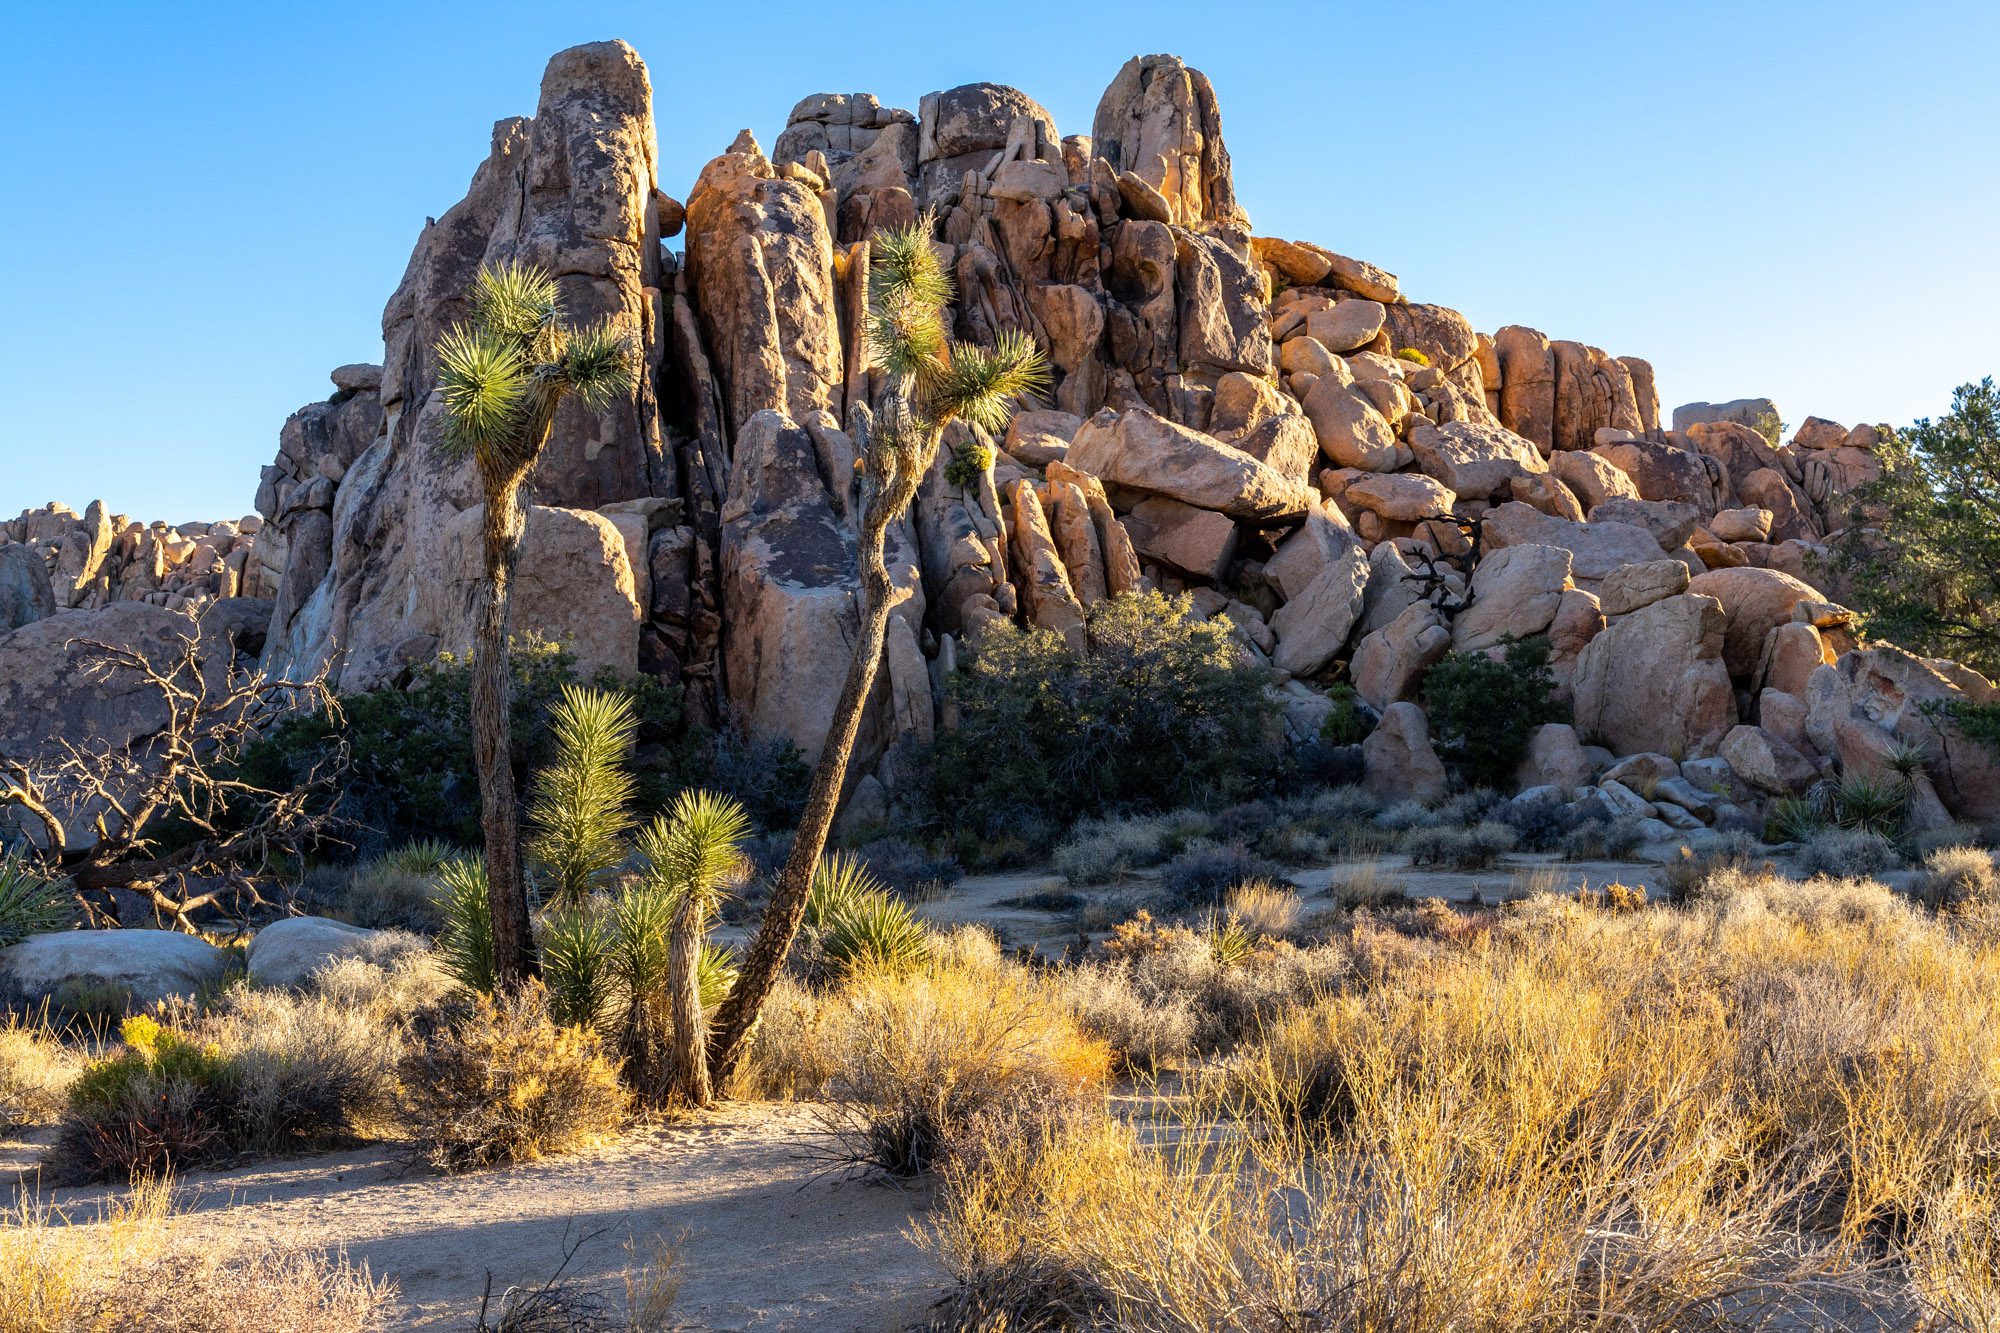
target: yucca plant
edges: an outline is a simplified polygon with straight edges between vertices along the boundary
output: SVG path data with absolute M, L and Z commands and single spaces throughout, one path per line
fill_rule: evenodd
M 62 882 L 41 873 L 22 856 L 10 855 L 0 859 L 0 947 L 11 945 L 30 936 L 59 929 L 70 922 L 73 916 L 71 899 Z
M 479 781 L 495 974 L 502 984 L 513 985 L 535 972 L 522 865 L 511 750 L 508 654 L 510 586 L 526 521 L 518 493 L 548 441 L 561 401 L 572 396 L 591 409 L 604 407 L 633 383 L 635 359 L 625 340 L 604 323 L 578 328 L 563 321 L 557 279 L 531 264 L 482 266 L 469 297 L 472 318 L 447 330 L 436 346 L 439 391 L 444 409 L 443 454 L 474 460 L 484 492 L 482 531 L 484 574 L 475 592 L 470 726 Z
M 701 1001 L 699 970 L 701 954 L 724 888 L 742 872 L 743 860 L 739 845 L 752 829 L 747 814 L 736 800 L 710 792 L 687 790 L 642 833 L 638 846 L 646 862 L 645 876 L 674 904 L 668 956 L 667 990 L 672 1021 L 671 1095 L 693 1106 L 706 1106 L 714 1100 L 708 1062 L 706 1008 Z
M 863 611 L 847 676 L 818 759 L 792 845 L 735 988 L 718 1016 L 709 1055 L 714 1084 L 725 1082 L 803 923 L 814 877 L 837 807 L 863 710 L 883 652 L 892 588 L 885 557 L 885 533 L 907 510 L 920 483 L 934 465 L 945 428 L 955 420 L 996 434 L 1005 429 L 1017 401 L 1044 390 L 1048 382 L 1047 363 L 1027 333 L 1004 330 L 989 349 L 950 339 L 947 309 L 954 296 L 952 281 L 931 237 L 934 221 L 927 213 L 907 229 L 878 233 L 862 254 L 868 300 L 867 353 L 887 382 L 872 423 L 865 411 L 855 414 L 855 442 L 863 464 L 858 552 Z
M 543 912 L 538 937 L 542 980 L 546 989 L 551 1017 L 559 1024 L 603 1032 L 612 1027 L 617 975 L 613 960 L 613 931 L 604 911 L 593 903 L 563 902 Z
M 869 871 L 862 860 L 849 852 L 839 851 L 821 860 L 808 900 L 805 923 L 815 934 L 825 963 L 842 974 L 866 965 L 900 972 L 923 962 L 929 955 L 929 934 L 908 905 Z
M 383 862 L 396 870 L 413 875 L 436 876 L 445 864 L 461 855 L 460 850 L 441 839 L 427 838 L 413 840 L 396 849 L 383 858 Z
M 1842 827 L 1876 834 L 1892 840 L 1901 836 L 1911 789 L 1905 781 L 1891 779 L 1879 779 L 1863 774 L 1850 774 L 1841 779 L 1833 793 L 1837 821 Z
M 638 730 L 638 717 L 630 697 L 621 692 L 568 685 L 551 713 L 555 759 L 535 775 L 526 814 L 531 832 L 526 853 L 546 874 L 551 895 L 561 901 L 579 902 L 605 873 L 620 865 L 629 851 L 625 838 L 634 821 L 629 807 L 637 784 L 625 765 Z
M 444 924 L 436 948 L 446 970 L 463 985 L 476 992 L 492 994 L 498 981 L 490 913 L 490 890 L 486 866 L 479 857 L 467 856 L 448 861 L 438 872 L 438 881 L 444 891 Z

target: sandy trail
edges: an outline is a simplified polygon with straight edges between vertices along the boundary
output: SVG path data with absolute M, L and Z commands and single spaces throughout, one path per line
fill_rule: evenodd
M 904 1234 L 929 1206 L 929 1192 L 828 1176 L 809 1154 L 814 1125 L 807 1105 L 730 1104 L 700 1121 L 638 1130 L 596 1151 L 449 1178 L 404 1169 L 386 1145 L 184 1177 L 182 1245 L 276 1238 L 344 1251 L 399 1287 L 386 1328 L 470 1328 L 489 1270 L 496 1295 L 513 1283 L 538 1286 L 556 1272 L 570 1243 L 601 1231 L 579 1251 L 565 1276 L 617 1303 L 622 1301 L 627 1241 L 678 1236 L 684 1285 L 676 1312 L 690 1329 L 823 1330 L 833 1333 L 902 1329 L 921 1319 L 944 1279 L 939 1265 Z M 89 1207 L 102 1189 L 52 1191 L 53 1203 Z

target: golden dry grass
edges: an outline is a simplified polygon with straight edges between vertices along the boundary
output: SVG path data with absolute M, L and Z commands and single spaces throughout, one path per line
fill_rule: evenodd
M 1869 881 L 1790 882 L 1733 870 L 1709 880 L 1686 908 L 1643 910 L 1605 896 L 1532 898 L 1486 929 L 1380 968 L 1355 966 L 1342 986 L 1279 1014 L 1161 1127 L 1071 1115 L 1009 1132 L 945 1165 L 944 1201 L 926 1235 L 958 1282 L 948 1317 L 967 1323 L 1005 1318 L 1010 1329 L 1109 1325 L 1136 1330 L 1681 1330 L 1750 1327 L 1874 1327 L 1873 1316 L 1936 1330 L 2000 1330 L 2000 1187 L 2000 934 L 1986 918 L 1935 918 Z

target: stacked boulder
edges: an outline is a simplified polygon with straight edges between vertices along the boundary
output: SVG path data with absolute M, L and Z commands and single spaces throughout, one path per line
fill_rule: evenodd
M 1871 658 L 1815 557 L 1847 522 L 1844 496 L 1878 473 L 1879 428 L 1809 420 L 1781 446 L 1768 402 L 1688 406 L 1664 429 L 1651 365 L 1515 325 L 1484 335 L 1452 308 L 1407 300 L 1397 276 L 1316 243 L 1257 235 L 1237 198 L 1213 86 L 1174 56 L 1137 56 L 1111 80 L 1086 134 L 1063 135 L 1049 111 L 1020 90 L 984 82 L 927 94 L 913 114 L 857 92 L 799 101 L 767 154 L 748 130 L 700 169 L 684 204 L 661 191 L 646 69 L 622 42 L 563 51 L 549 64 L 536 117 L 502 121 L 466 198 L 426 227 L 384 318 L 384 363 L 336 371 L 336 395 L 293 416 L 258 497 L 266 535 L 250 570 L 277 601 L 265 664 L 279 671 L 328 664 L 343 689 L 372 688 L 465 639 L 478 493 L 468 470 L 439 459 L 432 348 L 481 263 L 524 258 L 552 268 L 576 317 L 612 319 L 645 367 L 630 396 L 593 415 L 567 406 L 535 477 L 515 624 L 577 646 L 580 658 L 682 684 L 694 713 L 818 751 L 858 621 L 856 465 L 886 387 L 871 369 L 864 330 L 872 237 L 927 215 L 956 284 L 955 333 L 976 342 L 1022 329 L 1048 354 L 1052 391 L 997 439 L 957 424 L 888 547 L 896 602 L 880 680 L 855 756 L 853 786 L 894 792 L 904 751 L 944 724 L 943 687 L 968 641 L 1001 620 L 1049 629 L 1081 647 L 1093 604 L 1144 587 L 1188 593 L 1198 613 L 1227 621 L 1246 658 L 1269 668 L 1301 740 L 1331 708 L 1325 688 L 1344 680 L 1382 721 L 1367 757 L 1377 785 L 1418 790 L 1443 780 L 1419 701 L 1426 672 L 1449 651 L 1501 653 L 1508 640 L 1543 634 L 1576 725 L 1545 733 L 1525 782 L 1646 814 L 1671 830 L 1714 818 L 1722 802 L 1787 792 L 1896 743 L 1919 715 L 1884 701 L 1898 690 L 1983 698 L 1994 688 L 1955 665 Z M 1939 763 L 1929 776 L 1942 810 L 1963 818 L 1989 800 L 1983 774 Z M 1649 776 L 1636 786 L 1612 774 L 1642 756 Z
M 268 572 L 258 546 L 264 520 L 256 515 L 222 522 L 148 523 L 108 513 L 102 501 L 93 501 L 81 515 L 58 501 L 0 522 L 0 634 L 64 611 L 96 609 L 120 602 L 137 602 L 177 610 L 225 598 L 266 596 Z

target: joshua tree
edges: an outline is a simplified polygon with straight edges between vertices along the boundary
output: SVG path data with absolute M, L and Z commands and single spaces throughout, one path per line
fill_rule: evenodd
M 930 239 L 932 221 L 927 215 L 908 229 L 875 236 L 868 275 L 868 348 L 873 365 L 889 377 L 879 417 L 860 445 L 864 468 L 858 551 L 863 606 L 859 636 L 792 845 L 735 988 L 718 1015 L 708 1055 L 714 1084 L 723 1087 L 800 927 L 817 867 L 835 812 L 862 714 L 883 652 L 892 590 L 885 557 L 885 530 L 904 513 L 937 455 L 945 427 L 955 419 L 996 434 L 1005 428 L 1016 400 L 1046 386 L 1047 365 L 1030 337 L 1016 330 L 1002 332 L 990 350 L 949 339 L 945 309 L 954 296 L 951 281 Z
M 743 808 L 732 799 L 703 791 L 687 791 L 643 833 L 639 845 L 649 864 L 649 877 L 656 878 L 673 904 L 666 977 L 671 1019 L 670 1095 L 692 1106 L 706 1106 L 714 1099 L 707 1058 L 706 1016 L 700 993 L 699 962 L 721 892 L 743 864 L 738 845 L 751 829 Z
M 587 896 L 596 882 L 625 859 L 628 849 L 625 838 L 634 821 L 629 809 L 637 784 L 625 765 L 640 723 L 630 696 L 619 692 L 568 685 L 552 714 L 557 753 L 553 762 L 535 776 L 528 805 L 528 858 L 542 869 L 556 898 L 573 903 Z
M 519 825 L 509 733 L 509 587 L 526 523 L 518 492 L 547 442 L 562 398 L 572 395 L 589 407 L 601 407 L 632 382 L 633 355 L 623 339 L 603 324 L 576 329 L 562 322 L 556 279 L 537 267 L 511 264 L 481 268 L 471 296 L 472 318 L 445 332 L 436 347 L 446 420 L 445 454 L 474 458 L 484 490 L 484 577 L 476 590 L 471 691 L 471 726 L 479 781 L 496 979 L 505 988 L 535 972 L 520 848 Z

